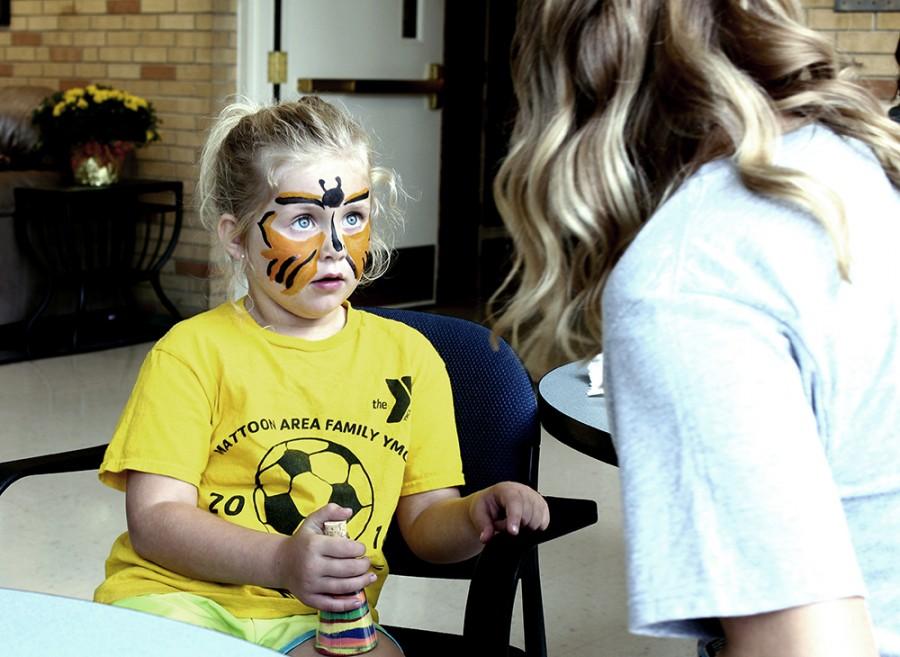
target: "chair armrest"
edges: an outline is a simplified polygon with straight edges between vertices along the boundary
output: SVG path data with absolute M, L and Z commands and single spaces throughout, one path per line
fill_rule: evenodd
M 598 520 L 597 502 L 590 500 L 551 497 L 546 498 L 550 511 L 550 525 L 543 531 L 524 530 L 517 536 L 498 534 L 487 544 L 478 559 L 468 592 L 463 632 L 467 647 L 474 654 L 505 656 L 508 652 L 511 623 L 519 576 L 519 571 L 525 558 L 539 545 L 591 525 Z
M 44 474 L 81 471 L 98 469 L 102 461 L 107 445 L 105 444 L 69 451 L 37 456 L 0 463 L 0 495 L 13 483 L 26 476 Z

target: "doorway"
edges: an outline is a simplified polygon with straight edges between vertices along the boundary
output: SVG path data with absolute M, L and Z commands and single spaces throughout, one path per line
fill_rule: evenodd
M 481 318 L 485 303 L 508 271 L 511 259 L 511 244 L 494 205 L 491 187 L 498 164 L 505 153 L 511 123 L 513 100 L 509 67 L 510 49 L 516 14 L 517 0 L 484 0 L 472 4 L 440 0 L 387 0 L 361 4 L 354 0 L 273 0 L 264 3 L 240 0 L 239 92 L 262 101 L 273 97 L 273 87 L 265 82 L 266 52 L 272 50 L 276 3 L 280 3 L 281 48 L 288 52 L 288 82 L 280 87 L 281 98 L 297 97 L 297 78 L 373 79 L 388 76 L 408 78 L 425 78 L 425 62 L 443 65 L 442 108 L 430 111 L 424 98 L 334 94 L 366 123 L 377 123 L 383 146 L 406 142 L 418 150 L 419 161 L 395 166 L 405 182 L 414 177 L 411 191 L 415 198 L 407 206 L 407 234 L 398 242 L 393 266 L 381 279 L 353 294 L 357 305 L 429 306 L 470 308 L 470 314 Z M 426 123 L 433 132 L 416 132 L 409 126 L 415 122 Z M 387 115 L 387 122 L 379 124 L 379 114 Z M 365 45 L 348 48 L 358 40 Z M 422 119 L 411 118 L 416 111 Z

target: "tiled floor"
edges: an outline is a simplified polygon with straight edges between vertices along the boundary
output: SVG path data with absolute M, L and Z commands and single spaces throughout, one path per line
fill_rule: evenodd
M 541 562 L 550 656 L 621 657 L 688 657 L 694 654 L 690 642 L 633 637 L 626 632 L 623 560 L 617 474 L 615 468 L 588 459 L 544 435 L 541 473 L 542 493 L 597 499 L 601 517 L 599 524 L 541 548 Z M 13 486 L 0 499 L 0 587 L 18 588 L 88 598 L 103 575 L 103 563 L 112 540 L 124 529 L 124 496 L 100 485 L 93 472 L 27 478 Z M 149 345 L 145 344 L 98 352 L 0 366 L 0 461 L 36 454 L 93 445 L 107 441 Z M 421 583 L 400 577 L 389 580 L 379 606 L 384 622 L 460 630 L 465 593 L 457 583 Z M 521 623 L 517 617 L 512 640 L 521 646 Z

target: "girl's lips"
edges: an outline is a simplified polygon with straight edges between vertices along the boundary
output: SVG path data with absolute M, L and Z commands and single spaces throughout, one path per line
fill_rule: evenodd
M 324 276 L 314 280 L 310 283 L 320 289 L 325 289 L 327 290 L 336 289 L 342 286 L 344 282 L 343 276 L 334 275 L 336 276 Z

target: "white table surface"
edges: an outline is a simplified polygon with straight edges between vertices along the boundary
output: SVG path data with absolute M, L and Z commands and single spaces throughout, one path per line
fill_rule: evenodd
M 278 653 L 218 632 L 148 614 L 79 599 L 0 588 L 0 654 L 12 657 L 101 657 L 110 656 L 145 657 L 197 657 L 201 655 L 214 655 L 218 657 L 270 657 Z
M 610 433 L 605 396 L 587 396 L 590 383 L 586 362 L 576 361 L 553 369 L 542 377 L 538 385 L 538 394 L 542 425 L 553 436 L 561 442 L 592 457 L 613 465 L 618 463 Z
M 609 434 L 609 424 L 604 395 L 590 396 L 586 394 L 590 384 L 590 380 L 587 371 L 587 366 L 584 362 L 576 361 L 556 368 L 545 375 L 539 382 L 539 394 L 552 406 L 584 424 Z

